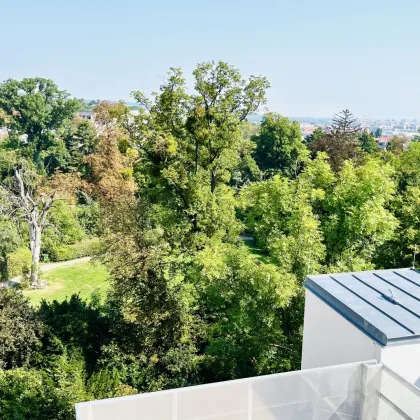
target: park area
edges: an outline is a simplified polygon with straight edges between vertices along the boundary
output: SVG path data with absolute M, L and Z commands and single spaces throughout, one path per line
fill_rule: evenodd
M 89 299 L 93 291 L 97 292 L 104 297 L 109 286 L 108 277 L 109 277 L 105 267 L 97 262 L 93 262 L 89 260 L 83 259 L 83 260 L 56 266 L 58 267 L 48 269 L 43 272 L 41 266 L 42 277 L 48 284 L 45 288 L 37 290 L 24 290 L 24 294 L 30 301 L 33 305 L 38 306 L 43 299 L 49 302 L 56 300 L 60 302 L 70 297 L 74 294 L 79 294 L 82 299 Z

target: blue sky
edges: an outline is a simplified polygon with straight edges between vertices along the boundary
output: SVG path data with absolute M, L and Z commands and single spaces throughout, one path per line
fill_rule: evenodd
M 190 84 L 190 75 L 196 63 L 211 60 L 224 60 L 238 67 L 244 75 L 261 74 L 268 77 L 272 86 L 268 93 L 268 109 L 290 116 L 329 116 L 346 107 L 359 116 L 420 117 L 420 1 L 416 0 L 333 0 L 262 0 L 256 1 L 240 0 L 157 0 L 153 1 L 135 0 L 103 1 L 24 0 L 16 1 L 0 0 L 0 79 L 41 76 L 53 79 L 58 85 L 78 97 L 108 99 L 129 99 L 131 90 L 155 91 L 170 67 L 182 67 Z

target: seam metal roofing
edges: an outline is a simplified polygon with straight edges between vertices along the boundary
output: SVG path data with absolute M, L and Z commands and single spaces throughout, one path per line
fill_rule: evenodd
M 307 276 L 304 286 L 357 327 L 376 341 L 384 346 L 402 341 L 420 339 L 420 272 L 410 268 L 381 270 L 347 273 L 316 275 Z

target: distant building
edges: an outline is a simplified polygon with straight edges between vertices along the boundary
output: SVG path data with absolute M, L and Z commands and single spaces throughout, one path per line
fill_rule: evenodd
M 390 140 L 391 140 L 392 136 L 383 136 L 376 139 L 376 140 L 378 144 L 381 149 L 386 149 Z
M 316 128 L 314 125 L 310 124 L 300 124 L 300 126 L 302 134 L 302 140 L 303 140 L 309 135 L 313 134 Z
M 93 112 L 88 110 L 86 111 L 81 111 L 77 113 L 78 116 L 84 119 L 91 121 L 92 119 Z

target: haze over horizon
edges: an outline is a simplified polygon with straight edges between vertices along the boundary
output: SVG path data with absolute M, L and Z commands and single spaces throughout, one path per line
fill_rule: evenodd
M 191 86 L 191 73 L 198 62 L 223 60 L 238 67 L 245 77 L 253 74 L 266 76 L 271 84 L 268 94 L 267 109 L 291 116 L 329 117 L 346 107 L 360 118 L 387 117 L 420 117 L 420 57 L 416 54 L 420 32 L 418 21 L 420 2 L 408 0 L 399 4 L 390 0 L 354 1 L 350 4 L 328 0 L 291 2 L 268 0 L 258 2 L 246 0 L 229 2 L 218 0 L 206 3 L 187 0 L 150 2 L 127 0 L 104 5 L 97 0 L 85 3 L 79 0 L 67 3 L 42 0 L 37 2 L 22 0 L 2 4 L 0 80 L 39 76 L 49 78 L 75 96 L 92 99 L 129 100 L 132 90 L 157 91 L 169 67 L 181 67 Z

